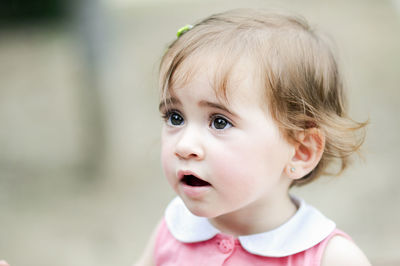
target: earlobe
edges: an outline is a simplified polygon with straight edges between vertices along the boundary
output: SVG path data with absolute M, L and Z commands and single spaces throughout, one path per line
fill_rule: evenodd
M 299 179 L 303 177 L 312 171 L 318 164 L 322 156 L 324 150 L 325 144 L 325 137 L 323 133 L 320 129 L 316 128 L 313 128 L 300 132 L 296 135 L 297 141 L 294 147 L 295 148 L 295 152 L 288 165 L 286 171 L 289 177 L 293 179 Z

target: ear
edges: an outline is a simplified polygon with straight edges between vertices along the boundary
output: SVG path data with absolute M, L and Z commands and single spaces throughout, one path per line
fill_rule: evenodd
M 310 128 L 296 134 L 297 143 L 293 146 L 295 147 L 294 154 L 287 166 L 285 170 L 287 175 L 292 179 L 299 179 L 310 173 L 318 164 L 322 156 L 324 150 L 325 144 L 325 136 L 321 130 L 317 128 Z

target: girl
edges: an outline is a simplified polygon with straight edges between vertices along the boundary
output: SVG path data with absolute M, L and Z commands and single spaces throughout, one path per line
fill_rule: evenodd
M 349 155 L 358 150 L 364 138 L 358 133 L 366 123 L 356 123 L 347 116 L 341 79 L 334 56 L 322 36 L 310 28 L 304 19 L 291 15 L 251 10 L 234 10 L 209 17 L 192 27 L 187 26 L 178 32 L 178 37 L 171 45 L 162 59 L 160 68 L 161 102 L 159 107 L 165 121 L 162 131 L 162 164 L 165 175 L 178 196 L 168 206 L 165 213 L 138 265 L 369 265 L 367 258 L 346 234 L 336 228 L 334 223 L 304 201 L 289 194 L 290 187 L 309 183 L 318 178 L 334 160 L 341 162 L 339 172 L 346 168 Z

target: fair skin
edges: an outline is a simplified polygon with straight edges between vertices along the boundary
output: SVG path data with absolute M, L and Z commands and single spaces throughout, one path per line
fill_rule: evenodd
M 162 143 L 161 156 L 164 172 L 170 184 L 192 213 L 198 216 L 207 217 L 212 224 L 221 231 L 234 235 L 252 234 L 269 230 L 278 226 L 286 221 L 295 213 L 296 209 L 287 192 L 291 182 L 286 170 L 295 151 L 294 146 L 289 144 L 282 136 L 277 126 L 261 107 L 262 103 L 255 94 L 246 94 L 252 85 L 250 79 L 246 78 L 233 90 L 227 102 L 218 99 L 209 81 L 212 72 L 202 69 L 196 73 L 191 81 L 183 88 L 176 88 L 168 102 L 172 102 L 167 106 L 161 106 L 161 112 L 166 114 L 166 122 L 162 131 Z M 211 185 L 195 187 L 188 186 L 181 177 L 185 174 L 195 176 Z M 267 217 L 265 213 L 275 214 Z
M 162 148 L 161 155 L 164 172 L 171 186 L 182 199 L 187 207 L 193 214 L 207 218 L 220 231 L 234 236 L 254 234 L 271 230 L 286 222 L 296 211 L 296 207 L 289 197 L 288 190 L 293 180 L 300 178 L 312 171 L 318 163 L 322 155 L 324 147 L 324 137 L 321 131 L 315 128 L 299 133 L 296 142 L 286 140 L 265 106 L 261 90 L 253 77 L 242 75 L 251 71 L 252 64 L 247 60 L 242 60 L 233 71 L 229 86 L 228 98 L 224 100 L 217 96 L 210 82 L 215 71 L 207 58 L 203 57 L 198 65 L 206 67 L 198 69 L 191 79 L 183 86 L 175 88 L 168 100 L 168 106 L 160 103 L 160 110 L 166 120 L 162 130 Z M 343 246 L 353 251 L 358 249 L 352 242 L 342 237 L 334 237 L 326 250 L 322 265 L 341 265 L 335 262 L 346 261 L 351 257 L 353 265 L 370 265 L 362 252 L 349 253 Z M 155 232 L 140 262 L 136 265 L 154 265 L 152 254 Z M 200 186 L 193 186 L 193 182 L 203 184 Z

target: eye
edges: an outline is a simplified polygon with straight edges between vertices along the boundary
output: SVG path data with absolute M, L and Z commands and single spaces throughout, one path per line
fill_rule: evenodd
M 218 130 L 228 129 L 229 128 L 233 126 L 231 122 L 229 122 L 226 118 L 219 116 L 213 116 L 211 120 L 211 128 Z
M 165 119 L 168 125 L 175 126 L 180 126 L 184 124 L 184 119 L 178 112 L 174 111 L 169 111 L 171 112 L 167 112 L 164 116 L 164 120 Z

